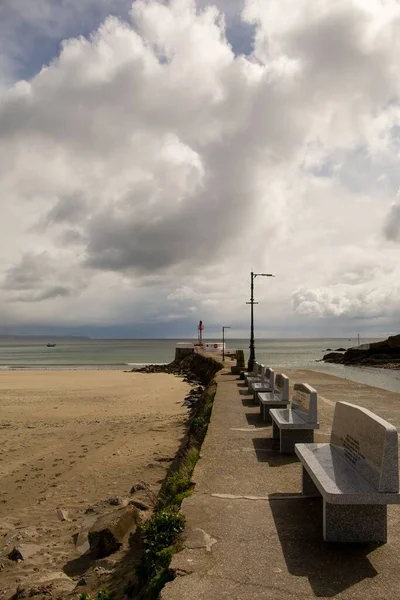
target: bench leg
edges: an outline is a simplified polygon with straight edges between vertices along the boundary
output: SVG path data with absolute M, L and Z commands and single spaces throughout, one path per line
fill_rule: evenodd
M 257 392 L 253 392 L 253 400 L 256 405 L 260 404 L 260 414 L 261 412 L 261 403 L 260 403 L 258 398 L 258 394 Z
M 315 485 L 313 481 L 304 467 L 303 465 L 302 468 L 302 494 L 306 496 L 313 496 L 317 497 L 321 495 L 319 491 Z
M 290 430 L 280 429 L 280 452 L 284 454 L 295 454 L 295 444 L 300 443 L 312 443 L 314 440 L 314 430 Z
M 371 542 L 380 543 L 387 543 L 387 505 L 352 505 L 330 504 L 323 500 L 323 536 L 325 541 L 343 543 L 367 543 Z
M 263 408 L 263 418 L 264 422 L 268 424 L 272 424 L 272 419 L 270 415 L 270 407 L 264 405 Z
M 280 432 L 279 428 L 275 422 L 275 421 L 272 422 L 273 430 L 273 439 L 279 439 L 280 437 Z

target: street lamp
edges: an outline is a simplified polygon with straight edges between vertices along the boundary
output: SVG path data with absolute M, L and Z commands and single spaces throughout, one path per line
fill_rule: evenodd
M 255 273 L 251 272 L 251 293 L 250 302 L 245 303 L 251 305 L 251 320 L 250 343 L 250 353 L 248 363 L 248 372 L 252 372 L 254 367 L 255 357 L 254 332 L 254 304 L 259 304 L 254 301 L 254 280 L 257 276 L 274 277 L 276 276 L 272 274 L 259 273 Z
M 223 345 L 222 352 L 223 353 L 222 358 L 224 362 L 225 354 L 224 346 L 225 342 L 224 333 L 225 329 L 230 328 L 232 328 L 229 326 L 223 326 L 222 329 L 222 341 Z

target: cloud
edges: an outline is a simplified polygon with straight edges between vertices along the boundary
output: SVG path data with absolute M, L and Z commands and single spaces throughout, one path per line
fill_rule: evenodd
M 23 302 L 37 302 L 79 294 L 86 284 L 78 269 L 66 261 L 65 257 L 53 257 L 45 252 L 37 255 L 25 253 L 20 261 L 8 269 L 5 273 L 3 288 L 12 294 L 12 301 Z
M 124 20 L 115 16 L 120 4 L 101 2 L 97 10 L 103 22 L 94 32 L 63 40 L 58 56 L 31 78 L 17 82 L 0 92 L 0 193 L 4 233 L 0 242 L 1 306 L 16 305 L 13 319 L 27 319 L 64 319 L 65 308 L 83 323 L 89 320 L 168 322 L 180 318 L 198 320 L 194 308 L 208 321 L 248 322 L 249 270 L 275 272 L 276 279 L 265 285 L 256 280 L 259 325 L 280 319 L 283 329 L 295 310 L 295 315 L 341 316 L 395 312 L 397 261 L 392 242 L 398 240 L 398 204 L 393 205 L 399 169 L 399 73 L 400 45 L 398 8 L 395 2 L 271 0 L 209 6 L 188 0 L 165 2 L 137 0 Z M 21 1 L 14 9 L 31 23 L 43 24 L 45 36 L 55 15 L 48 1 L 29 7 Z M 254 52 L 243 56 L 232 47 L 232 29 L 239 23 L 254 33 Z M 94 23 L 94 3 L 71 3 L 74 25 L 81 10 L 87 24 Z M 69 28 L 61 20 L 56 37 Z M 382 236 L 382 221 L 388 219 Z
M 338 285 L 327 288 L 321 288 L 313 289 L 301 288 L 293 292 L 292 301 L 294 310 L 299 316 L 331 317 L 348 316 L 355 318 L 373 318 L 397 314 L 400 298 L 400 285 L 394 285 L 389 288 L 366 288 L 358 286 L 349 286 L 345 284 Z

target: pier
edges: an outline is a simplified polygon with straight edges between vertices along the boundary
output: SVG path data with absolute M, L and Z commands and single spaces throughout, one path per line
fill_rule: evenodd
M 219 600 L 223 598 L 247 600 L 302 598 L 327 598 L 397 600 L 400 583 L 398 560 L 400 553 L 400 507 L 388 506 L 388 542 L 384 544 L 330 544 L 322 541 L 322 503 L 320 498 L 307 498 L 301 496 L 301 466 L 296 456 L 282 456 L 272 436 L 272 428 L 261 421 L 258 406 L 254 405 L 252 396 L 237 376 L 225 369 L 217 375 L 217 389 L 211 421 L 193 477 L 196 487 L 192 496 L 184 500 L 181 509 L 186 518 L 183 549 L 174 555 L 171 566 L 176 576 L 175 580 L 167 584 L 161 594 L 162 600 L 185 600 L 190 597 L 200 600 Z M 337 401 L 346 401 L 369 409 L 400 429 L 400 394 L 361 384 L 319 372 L 286 370 L 292 384 L 305 381 L 318 391 L 318 411 L 320 428 L 315 434 L 315 442 L 329 442 L 333 413 Z

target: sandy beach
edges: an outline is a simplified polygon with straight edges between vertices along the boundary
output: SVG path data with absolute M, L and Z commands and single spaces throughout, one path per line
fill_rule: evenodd
M 148 492 L 156 494 L 182 439 L 187 409 L 182 403 L 190 386 L 172 375 L 132 373 L 117 371 L 0 371 L 0 598 L 7 598 L 20 585 L 28 590 L 33 580 L 42 585 L 53 580 L 67 589 L 71 582 L 67 581 L 63 567 L 80 555 L 73 538 L 87 523 L 86 508 L 94 505 L 101 512 L 107 511 L 107 502 L 110 497 L 128 498 L 132 485 L 142 481 L 148 485 Z M 6 558 L 14 546 L 22 543 L 32 545 L 33 557 L 17 563 Z M 57 516 L 58 507 L 68 512 L 69 521 L 60 521 Z

